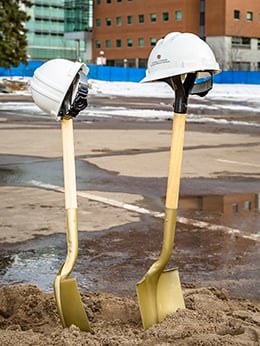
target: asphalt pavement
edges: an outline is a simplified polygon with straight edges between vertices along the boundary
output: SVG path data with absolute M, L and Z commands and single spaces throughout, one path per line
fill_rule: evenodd
M 163 226 L 162 221 L 168 170 L 169 150 L 171 135 L 172 119 L 165 120 L 124 117 L 106 117 L 82 116 L 74 120 L 74 130 L 79 208 L 80 253 L 77 271 L 84 286 L 93 287 L 120 292 L 132 292 L 135 282 L 139 280 L 159 253 Z M 65 249 L 65 240 L 63 180 L 60 124 L 46 115 L 32 114 L 21 105 L 30 99 L 13 99 L 9 95 L 9 101 L 20 102 L 21 108 L 0 110 L 1 144 L 0 148 L 1 204 L 2 210 L 0 236 L 3 264 L 1 270 L 3 283 L 36 281 L 45 290 L 50 289 L 56 266 L 62 261 Z M 221 212 L 206 212 L 199 209 L 179 208 L 173 264 L 179 266 L 183 282 L 224 287 L 241 296 L 257 297 L 259 269 L 259 204 L 250 213 L 236 214 L 226 221 Z M 254 126 L 232 125 L 225 123 L 207 123 L 201 124 L 189 122 L 186 129 L 182 171 L 181 198 L 188 196 L 199 197 L 213 195 L 252 194 L 259 195 L 259 155 L 260 151 L 259 128 Z M 102 108 L 109 104 L 123 104 L 130 108 L 162 107 L 161 100 L 146 100 L 127 98 L 89 97 L 90 107 Z M 115 290 L 112 280 L 120 272 L 121 277 Z M 225 118 L 249 116 L 244 114 L 226 114 Z M 164 100 L 164 107 L 171 109 L 172 100 Z M 102 277 L 100 267 L 107 268 L 107 275 Z M 218 118 L 221 114 L 212 114 L 212 118 Z

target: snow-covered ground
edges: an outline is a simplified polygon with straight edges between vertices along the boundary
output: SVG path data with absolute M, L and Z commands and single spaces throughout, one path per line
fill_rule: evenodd
M 203 98 L 196 96 L 190 96 L 191 101 L 189 105 L 189 110 L 188 121 L 229 122 L 235 125 L 241 123 L 240 121 L 230 121 L 224 118 L 216 119 L 197 114 L 196 110 L 200 107 L 206 110 L 212 110 L 229 113 L 228 111 L 246 112 L 259 116 L 260 121 L 260 85 L 234 84 L 214 84 L 213 89 Z M 173 92 L 167 84 L 158 82 L 148 83 L 122 82 L 111 82 L 96 80 L 89 80 L 90 88 L 89 93 L 98 96 L 106 96 L 110 97 L 117 96 L 161 98 L 174 98 Z M 100 116 L 104 117 L 123 116 L 165 119 L 172 117 L 172 111 L 145 109 L 129 109 L 121 104 L 117 106 L 94 108 L 90 104 L 88 108 L 81 112 L 81 116 Z M 20 110 L 23 108 L 36 115 L 42 113 L 33 103 L 14 103 L 16 102 L 4 103 L 0 103 L 0 109 L 8 109 L 9 105 L 13 109 L 17 106 Z M 248 125 L 260 126 L 260 122 L 250 121 Z M 30 92 L 28 91 L 17 91 L 18 94 Z M 242 124 L 247 125 L 247 121 L 243 119 Z M 21 81 L 21 78 L 13 77 L 13 80 L 17 79 Z
M 252 122 L 229 121 L 225 119 L 217 119 L 194 115 L 199 107 L 204 109 L 224 111 L 228 114 L 230 110 L 239 112 L 240 111 L 257 114 L 260 121 L 260 85 L 232 84 L 214 84 L 212 90 L 203 98 L 193 95 L 189 98 L 197 101 L 189 104 L 188 121 L 190 120 L 199 122 L 203 121 L 214 122 L 228 122 L 235 125 L 238 124 L 260 126 L 260 123 Z M 117 96 L 115 95 L 125 96 L 157 98 L 174 98 L 174 94 L 172 90 L 167 84 L 162 82 L 144 83 L 122 82 L 109 82 L 93 80 L 89 82 L 91 85 L 90 94 L 98 95 Z M 172 111 L 144 110 L 129 110 L 123 107 L 119 107 L 116 109 L 109 107 L 103 108 L 103 111 L 109 116 L 115 115 L 119 116 L 130 116 L 152 118 L 168 118 L 172 116 Z M 95 110 L 88 109 L 87 112 L 95 116 Z
M 97 80 L 91 80 L 89 81 L 92 86 L 89 92 L 94 94 L 111 95 L 129 96 L 144 97 L 166 97 L 164 98 L 172 97 L 173 93 L 169 86 L 165 83 L 161 82 L 145 83 L 123 82 L 109 82 Z M 236 84 L 214 84 L 213 88 L 206 97 L 207 99 L 221 100 L 225 99 L 232 100 L 237 100 L 239 104 L 239 102 L 247 100 L 256 101 L 260 101 L 260 85 Z
M 144 83 L 128 82 L 112 82 L 97 80 L 88 80 L 91 86 L 90 93 L 98 95 L 122 96 L 145 97 L 159 97 L 164 98 L 172 97 L 173 93 L 169 86 L 165 83 L 161 82 Z M 212 89 L 205 98 L 216 100 L 223 100 L 225 99 L 237 101 L 238 103 L 245 100 L 256 101 L 260 101 L 260 85 L 240 84 L 214 84 Z M 18 81 L 26 81 L 30 82 L 30 78 L 10 77 L 9 80 Z M 0 81 L 6 79 L 6 77 L 0 77 Z

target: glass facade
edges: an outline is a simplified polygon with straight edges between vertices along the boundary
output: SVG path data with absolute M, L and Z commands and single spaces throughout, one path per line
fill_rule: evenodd
M 65 39 L 64 34 L 65 32 L 80 31 L 88 31 L 92 28 L 93 1 L 85 0 L 78 1 L 74 0 L 70 1 L 65 0 L 33 0 L 33 7 L 26 9 L 31 18 L 28 22 L 26 22 L 28 45 L 27 52 L 29 59 L 36 60 L 45 60 L 55 58 L 63 58 L 75 60 L 77 57 L 78 42 L 73 39 Z M 80 57 L 84 57 L 85 47 L 85 41 L 80 41 L 80 50 L 79 48 Z
M 65 32 L 69 32 L 88 31 L 92 30 L 93 10 L 93 1 L 79 0 L 64 0 L 64 6 Z

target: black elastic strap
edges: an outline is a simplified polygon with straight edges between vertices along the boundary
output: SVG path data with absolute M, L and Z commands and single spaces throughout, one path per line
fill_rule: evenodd
M 63 102 L 60 110 L 59 115 L 61 118 L 76 117 L 80 111 L 86 108 L 88 104 L 87 98 L 88 94 L 88 85 L 86 76 L 81 69 L 77 74 L 66 95 Z M 76 84 L 77 89 L 75 98 L 74 99 L 72 103 L 71 101 L 75 86 Z
M 177 113 L 185 114 L 187 113 L 187 109 L 188 97 L 194 85 L 194 83 L 196 79 L 196 73 L 188 73 L 184 81 L 185 82 L 182 82 L 181 75 L 174 76 L 167 78 L 163 79 L 163 81 L 170 85 L 170 86 L 175 92 L 174 112 Z
M 206 80 L 195 84 L 197 73 L 193 72 L 187 74 L 183 83 L 182 80 L 181 75 L 173 76 L 161 80 L 168 84 L 175 92 L 174 112 L 183 114 L 187 113 L 188 98 L 190 94 L 195 95 L 204 96 L 212 89 L 213 81 L 213 75 L 209 71 L 210 77 Z

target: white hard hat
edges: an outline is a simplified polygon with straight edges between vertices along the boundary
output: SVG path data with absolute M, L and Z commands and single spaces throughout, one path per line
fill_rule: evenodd
M 48 61 L 35 70 L 31 83 L 32 96 L 35 103 L 44 111 L 58 119 L 60 119 L 64 114 L 64 106 L 65 98 L 71 89 L 71 93 L 68 107 L 73 104 L 73 102 L 77 96 L 77 91 L 80 81 L 79 73 L 81 72 L 85 77 L 89 70 L 84 63 L 74 62 L 64 59 L 53 59 Z M 83 83 L 87 83 L 86 79 Z
M 146 82 L 159 80 L 178 75 L 182 75 L 187 73 L 196 72 L 208 71 L 214 74 L 220 72 L 219 66 L 211 49 L 206 42 L 201 39 L 195 34 L 189 33 L 171 32 L 162 39 L 160 39 L 152 50 L 150 54 L 145 78 L 140 82 Z M 203 76 L 203 74 L 198 74 L 198 78 Z

